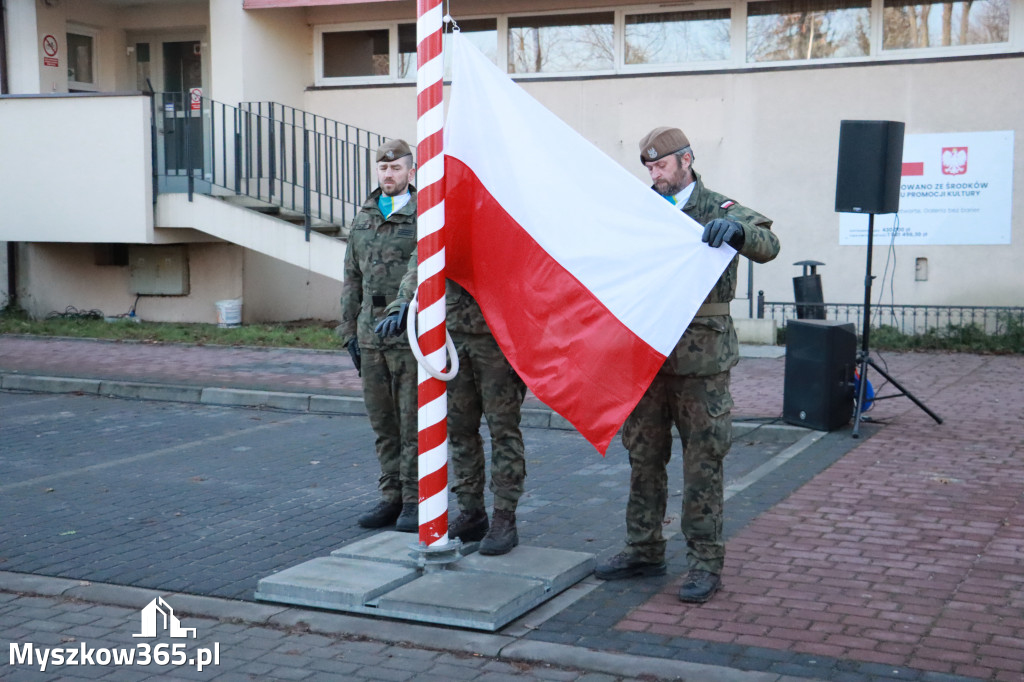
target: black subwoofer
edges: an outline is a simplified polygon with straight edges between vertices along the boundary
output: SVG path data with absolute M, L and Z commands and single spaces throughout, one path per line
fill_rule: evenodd
M 832 431 L 849 423 L 853 414 L 853 385 L 856 362 L 857 339 L 854 324 L 827 320 L 788 320 L 786 327 L 786 353 L 784 379 L 783 419 L 786 423 L 823 431 Z
M 842 120 L 840 128 L 839 150 L 836 187 L 835 211 L 871 214 L 898 213 L 905 123 L 896 121 Z

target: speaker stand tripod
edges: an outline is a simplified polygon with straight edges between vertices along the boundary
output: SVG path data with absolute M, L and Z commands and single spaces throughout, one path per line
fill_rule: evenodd
M 937 423 L 944 423 L 941 418 L 871 359 L 869 340 L 870 334 L 871 304 L 873 233 L 874 213 L 868 213 L 867 249 L 864 310 L 861 348 L 856 355 L 860 374 L 852 434 L 853 438 L 859 438 L 867 385 L 868 367 L 872 367 L 899 391 L 899 393 L 883 396 L 875 396 L 873 401 L 906 396 Z

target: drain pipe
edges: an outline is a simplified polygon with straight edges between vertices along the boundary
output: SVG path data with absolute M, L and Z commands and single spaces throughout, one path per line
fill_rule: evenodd
M 16 308 L 18 304 L 16 267 L 17 261 L 17 242 L 7 242 L 7 277 L 8 297 L 7 306 L 10 310 Z

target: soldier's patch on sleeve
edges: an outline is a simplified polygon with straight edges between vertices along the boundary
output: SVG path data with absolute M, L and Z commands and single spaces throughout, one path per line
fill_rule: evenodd
M 726 200 L 725 202 L 720 205 L 720 209 L 727 210 L 736 204 L 737 203 L 731 200 Z

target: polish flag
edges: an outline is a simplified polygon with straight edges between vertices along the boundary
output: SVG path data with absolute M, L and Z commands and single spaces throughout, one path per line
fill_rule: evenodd
M 602 454 L 637 403 L 736 251 L 729 247 L 711 248 L 701 242 L 701 227 L 534 100 L 463 37 L 455 33 L 452 85 L 444 138 L 445 182 L 446 276 L 464 286 L 479 303 L 492 332 L 509 361 L 536 397 L 567 419 Z

